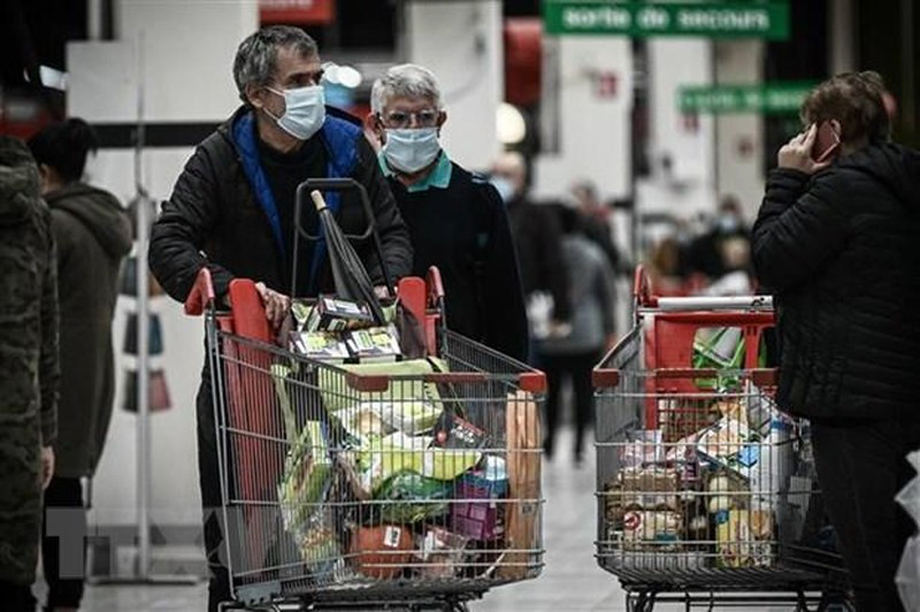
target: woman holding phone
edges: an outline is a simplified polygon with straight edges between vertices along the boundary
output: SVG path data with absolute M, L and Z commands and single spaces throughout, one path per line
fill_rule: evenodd
M 894 503 L 895 494 L 912 476 L 904 455 L 920 446 L 920 241 L 920 153 L 890 142 L 890 120 L 885 109 L 883 80 L 876 72 L 840 74 L 817 86 L 807 97 L 800 110 L 805 130 L 780 149 L 777 168 L 768 177 L 764 199 L 753 231 L 752 254 L 759 281 L 775 295 L 780 356 L 777 402 L 784 411 L 810 419 L 817 472 L 827 511 L 838 536 L 860 611 L 897 611 L 903 609 L 894 580 L 904 545 L 913 530 L 909 517 Z

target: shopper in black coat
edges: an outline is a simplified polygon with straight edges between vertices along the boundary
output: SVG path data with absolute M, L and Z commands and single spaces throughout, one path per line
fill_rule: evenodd
M 382 245 L 383 257 L 394 280 L 411 272 L 412 252 L 408 233 L 370 144 L 366 141 L 360 123 L 324 106 L 321 63 L 315 42 L 299 28 L 272 25 L 253 34 L 241 43 L 234 64 L 234 78 L 245 105 L 194 151 L 153 228 L 150 246 L 150 267 L 163 288 L 176 300 L 185 300 L 200 269 L 206 265 L 211 270 L 217 296 L 223 300 L 233 277 L 254 279 L 271 323 L 278 328 L 289 310 L 291 286 L 298 298 L 335 290 L 324 241 L 302 245 L 298 257 L 298 279 L 292 279 L 295 192 L 300 183 L 309 178 L 352 178 L 367 190 Z M 206 367 L 197 399 L 199 477 L 205 517 L 204 537 L 210 567 L 209 610 L 213 612 L 230 597 L 221 524 L 221 493 L 210 376 Z M 340 226 L 348 234 L 363 234 L 367 224 L 357 194 L 330 192 L 325 197 Z M 370 242 L 355 247 L 375 284 L 383 285 L 381 266 Z M 311 234 L 320 233 L 316 210 L 310 203 L 305 206 L 298 224 Z
M 528 326 L 517 258 L 505 205 L 496 189 L 482 176 L 471 173 L 449 158 L 439 141 L 440 131 L 447 118 L 436 76 L 429 70 L 416 64 L 402 64 L 391 68 L 373 84 L 371 98 L 372 113 L 367 120 L 382 147 L 379 159 L 410 232 L 414 251 L 413 275 L 424 276 L 429 267 L 438 266 L 444 283 L 446 324 L 450 329 L 521 361 L 528 357 Z
M 920 252 L 920 153 L 888 142 L 889 124 L 882 100 L 883 86 L 877 73 L 861 73 L 836 76 L 815 89 L 804 102 L 801 116 L 810 127 L 779 151 L 779 168 L 771 173 L 753 234 L 753 257 L 759 280 L 775 294 L 780 351 L 779 406 L 785 411 L 811 419 L 816 465 L 828 512 L 838 534 L 861 612 L 902 610 L 893 578 L 910 528 L 909 519 L 896 505 L 893 497 L 911 475 L 904 455 L 920 446 Z M 818 164 L 810 156 L 819 125 L 828 120 L 842 142 L 835 161 Z

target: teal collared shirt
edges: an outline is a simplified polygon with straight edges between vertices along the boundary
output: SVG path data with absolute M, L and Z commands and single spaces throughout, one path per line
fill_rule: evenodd
M 435 164 L 428 174 L 415 184 L 407 187 L 407 191 L 411 193 L 424 191 L 432 187 L 441 188 L 443 189 L 448 187 L 452 173 L 452 163 L 442 149 Z M 378 154 L 378 160 L 384 176 L 389 177 L 395 174 L 387 165 L 384 154 L 382 152 Z

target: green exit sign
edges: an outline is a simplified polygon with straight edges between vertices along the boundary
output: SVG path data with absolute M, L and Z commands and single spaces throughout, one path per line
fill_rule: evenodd
M 796 114 L 807 95 L 816 84 L 809 82 L 774 82 L 760 85 L 689 86 L 678 89 L 678 107 L 682 113 L 711 113 L 715 114 L 734 113 L 785 114 Z
M 612 0 L 543 0 L 543 18 L 546 34 L 617 35 L 637 37 L 666 36 L 696 36 L 716 38 L 738 38 L 751 37 L 785 41 L 789 36 L 789 6 L 787 2 L 741 3 L 691 3 L 619 2 Z

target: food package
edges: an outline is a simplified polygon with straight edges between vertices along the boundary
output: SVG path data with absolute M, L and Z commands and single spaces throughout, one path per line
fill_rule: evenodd
M 467 472 L 457 481 L 455 494 L 457 499 L 470 500 L 482 499 L 482 502 L 470 501 L 455 502 L 451 506 L 451 524 L 454 531 L 473 540 L 492 540 L 503 536 L 503 526 L 501 520 L 502 504 L 497 501 L 507 496 L 508 485 L 504 459 L 496 456 L 486 456 L 484 469 Z
M 325 408 L 331 413 L 337 414 L 343 410 L 357 410 L 369 406 L 378 406 L 381 416 L 386 420 L 385 413 L 389 412 L 393 418 L 393 427 L 397 426 L 396 421 L 404 423 L 408 417 L 412 423 L 406 432 L 411 435 L 433 427 L 444 407 L 437 383 L 422 381 L 422 375 L 448 371 L 444 362 L 435 358 L 427 358 L 395 362 L 343 364 L 335 368 L 323 368 L 318 370 L 317 383 Z M 386 377 L 389 381 L 384 391 L 360 391 L 352 388 L 341 370 L 358 376 L 377 377 Z M 422 419 L 427 422 L 417 422 Z
M 325 525 L 318 525 L 305 530 L 300 542 L 300 548 L 303 560 L 315 580 L 329 581 L 334 577 L 341 574 L 344 568 L 344 558 L 339 541 L 334 531 Z
M 417 574 L 420 578 L 435 579 L 450 579 L 455 577 L 459 568 L 462 564 L 469 539 L 440 527 L 433 526 L 425 529 L 423 533 L 418 536 L 416 558 L 422 562 L 422 566 L 417 568 Z
M 635 510 L 626 512 L 623 518 L 623 539 L 627 548 L 639 548 L 657 551 L 671 550 L 681 541 L 683 520 L 680 513 L 672 511 L 653 511 Z
M 431 445 L 433 438 L 426 436 L 409 436 L 401 432 L 396 432 L 380 439 L 372 439 L 370 443 L 358 451 L 359 461 L 362 471 L 359 475 L 363 489 L 376 492 L 381 483 L 400 471 L 410 471 L 425 477 L 441 481 L 452 481 L 461 474 L 472 468 L 480 461 L 482 454 L 476 451 L 459 449 L 445 449 Z
M 296 309 L 292 308 L 295 319 L 298 323 L 298 328 L 308 332 L 319 331 L 341 331 L 369 327 L 374 325 L 375 320 L 370 310 L 366 305 L 347 300 L 333 298 L 326 296 L 321 296 L 303 319 L 305 309 L 300 304 Z
M 751 437 L 747 424 L 730 416 L 725 416 L 705 431 L 699 436 L 697 446 L 698 452 L 708 458 L 713 458 L 720 462 L 724 462 L 739 453 Z
M 744 479 L 735 472 L 728 470 L 722 470 L 709 475 L 706 486 L 707 511 L 711 514 L 736 509 L 746 508 L 750 499 L 750 490 Z
M 506 518 L 506 545 L 508 549 L 496 571 L 498 580 L 520 580 L 532 575 L 541 564 L 540 539 L 542 529 L 541 512 L 542 452 L 543 438 L 539 411 L 532 395 L 519 389 L 515 394 L 509 394 L 506 415 L 507 456 L 506 467 L 509 488 Z
M 445 514 L 448 508 L 448 501 L 443 501 L 452 496 L 452 487 L 449 483 L 425 477 L 411 471 L 406 470 L 398 472 L 384 481 L 374 492 L 374 500 L 388 502 L 380 504 L 381 518 L 387 522 L 409 524 Z
M 390 579 L 400 575 L 405 565 L 410 562 L 414 546 L 412 534 L 406 527 L 393 525 L 382 525 L 371 527 L 358 527 L 352 536 L 349 556 L 356 569 L 366 576 L 379 579 Z
M 450 411 L 446 410 L 441 413 L 435 428 L 435 445 L 447 448 L 460 448 L 477 449 L 486 447 L 490 440 L 486 432 L 480 428 Z
M 366 442 L 369 438 L 380 437 L 399 431 L 407 435 L 414 436 L 429 433 L 442 414 L 441 405 L 421 400 L 410 400 L 403 401 L 369 400 L 359 402 L 355 407 L 340 411 L 336 415 L 348 432 L 359 440 Z
M 651 466 L 642 468 L 629 467 L 620 471 L 618 478 L 623 505 L 628 507 L 633 506 L 647 510 L 662 509 L 679 510 L 680 473 L 675 468 Z
M 674 467 L 679 472 L 681 488 L 687 490 L 699 490 L 701 482 L 701 468 L 699 456 L 697 449 L 697 435 L 692 435 L 675 443 L 666 445 L 666 465 Z
M 658 420 L 662 431 L 661 438 L 664 443 L 670 444 L 697 433 L 715 423 L 721 416 L 716 406 L 707 403 L 695 398 L 688 398 L 677 395 L 662 394 L 657 401 Z
M 716 514 L 716 533 L 718 562 L 721 566 L 733 568 L 748 567 L 771 567 L 773 554 L 774 516 L 772 512 L 764 510 L 727 510 Z
M 323 424 L 318 421 L 306 421 L 303 425 L 300 436 L 291 447 L 285 462 L 284 477 L 278 488 L 278 496 L 286 529 L 297 538 L 301 538 L 313 516 L 321 509 L 324 494 L 331 481 L 333 463 L 329 454 Z
M 630 436 L 630 440 L 620 447 L 620 462 L 623 467 L 641 467 L 645 465 L 659 463 L 665 459 L 664 447 L 662 445 L 662 430 L 640 430 L 635 432 Z

